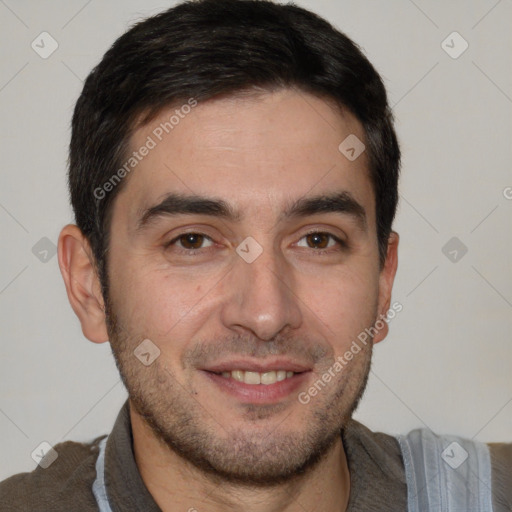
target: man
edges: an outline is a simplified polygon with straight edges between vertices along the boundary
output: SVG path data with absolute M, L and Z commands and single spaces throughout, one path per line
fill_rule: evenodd
M 201 511 L 287 511 L 511 510 L 512 445 L 482 445 L 418 430 L 399 438 L 373 433 L 351 418 L 367 383 L 373 345 L 387 336 L 387 320 L 397 309 L 390 299 L 397 265 L 398 234 L 391 229 L 396 208 L 400 153 L 382 80 L 356 46 L 322 19 L 298 7 L 251 0 L 203 0 L 181 4 L 139 24 L 118 39 L 87 79 L 75 109 L 70 154 L 69 186 L 77 224 L 64 227 L 59 238 L 59 262 L 69 299 L 87 338 L 96 343 L 109 342 L 129 396 L 111 433 L 86 444 L 67 442 L 53 447 L 59 457 L 29 473 L 16 475 L 0 484 L 2 510 Z

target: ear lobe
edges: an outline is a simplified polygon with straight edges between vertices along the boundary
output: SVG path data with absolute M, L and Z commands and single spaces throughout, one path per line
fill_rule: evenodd
M 102 343 L 108 340 L 104 309 L 104 302 L 101 291 L 101 285 L 96 271 L 94 259 L 88 240 L 76 225 L 69 224 L 62 229 L 58 241 L 58 258 L 60 270 L 65 284 L 69 301 L 80 322 L 84 336 L 96 343 Z
M 374 344 L 384 339 L 388 333 L 388 326 L 385 320 L 390 307 L 392 289 L 398 264 L 398 254 L 399 234 L 392 230 L 388 239 L 387 253 L 384 265 L 380 272 L 379 281 L 378 316 L 377 320 L 382 319 L 385 325 L 375 335 L 373 340 Z

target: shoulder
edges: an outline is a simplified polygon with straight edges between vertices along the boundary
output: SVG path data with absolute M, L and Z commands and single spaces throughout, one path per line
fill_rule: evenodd
M 375 466 L 374 470 L 382 473 L 389 477 L 391 476 L 401 481 L 404 481 L 403 465 L 400 447 L 399 443 L 394 436 L 380 432 L 375 432 L 355 420 L 351 420 L 346 427 L 343 436 L 346 443 L 346 449 L 350 454 L 366 460 L 366 465 L 370 465 Z
M 97 510 L 96 502 L 92 490 L 92 484 L 96 477 L 95 463 L 99 453 L 98 443 L 107 436 L 103 435 L 88 443 L 81 443 L 70 441 L 57 444 L 53 448 L 57 454 L 57 458 L 45 468 L 38 465 L 34 471 L 13 475 L 0 483 L 0 501 L 3 511 L 10 512 L 30 510 L 34 512 L 51 510 L 56 512 L 62 510 L 77 510 L 78 504 L 80 511 Z
M 501 510 L 506 511 L 512 510 L 512 443 L 490 443 L 488 444 L 492 466 L 493 494 L 496 512 Z
M 417 505 L 419 510 L 427 509 L 427 502 L 434 509 L 446 500 L 453 502 L 453 506 L 462 504 L 465 511 L 482 510 L 492 510 L 499 512 L 512 510 L 512 444 L 501 443 L 497 444 L 488 444 L 471 439 L 450 435 L 438 435 L 428 429 L 416 429 L 405 435 L 398 436 L 403 458 L 409 488 L 413 490 L 413 500 Z
M 374 432 L 355 420 L 350 420 L 343 430 L 342 437 L 350 473 L 351 487 L 349 510 L 371 512 L 369 511 L 390 512 L 407 509 L 407 487 L 399 443 L 395 437 L 384 433 Z

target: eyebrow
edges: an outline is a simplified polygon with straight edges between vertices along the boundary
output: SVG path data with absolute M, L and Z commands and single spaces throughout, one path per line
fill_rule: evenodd
M 136 231 L 141 231 L 159 218 L 180 215 L 206 215 L 234 222 L 240 221 L 243 215 L 222 199 L 195 195 L 188 195 L 176 193 L 170 193 L 159 203 L 139 212 L 139 219 L 136 226 Z M 290 218 L 304 217 L 324 213 L 336 213 L 352 217 L 357 223 L 362 232 L 367 230 L 367 220 L 365 208 L 347 191 L 342 191 L 337 193 L 300 198 L 295 201 L 280 214 L 278 222 Z
M 195 195 L 187 195 L 174 193 L 170 193 L 158 204 L 142 211 L 142 213 L 137 223 L 136 231 L 140 231 L 147 226 L 161 217 L 167 216 L 186 215 L 206 215 L 232 221 L 240 221 L 241 215 L 237 212 L 227 203 L 224 200 Z
M 347 191 L 337 192 L 339 193 L 327 194 L 323 194 L 318 196 L 301 198 L 297 200 L 281 214 L 279 220 L 292 217 L 302 217 L 324 213 L 336 213 L 352 217 L 356 222 L 362 231 L 367 231 L 367 221 L 366 212 L 363 206 Z

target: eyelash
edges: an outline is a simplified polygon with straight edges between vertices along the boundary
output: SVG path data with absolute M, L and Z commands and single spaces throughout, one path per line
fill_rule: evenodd
M 325 249 L 312 249 L 315 254 L 319 256 L 328 254 L 330 252 L 348 249 L 348 244 L 344 241 L 330 232 L 314 230 L 303 235 L 300 239 L 301 240 L 306 237 L 312 235 L 326 235 L 336 242 L 339 246 L 338 250 L 331 247 Z M 190 234 L 195 235 L 199 235 L 214 243 L 213 239 L 204 233 L 191 231 L 192 232 L 185 232 L 178 235 L 163 246 L 167 249 L 178 242 L 183 237 Z M 201 254 L 202 248 L 196 249 L 188 249 L 180 248 L 178 251 L 186 255 L 196 255 Z M 211 249 L 209 246 L 206 250 Z
M 320 256 L 327 255 L 332 252 L 337 252 L 348 249 L 348 243 L 341 239 L 335 235 L 327 231 L 315 230 L 311 230 L 302 236 L 300 239 L 301 240 L 306 237 L 312 235 L 326 235 L 337 243 L 339 247 L 330 247 L 326 249 L 312 249 L 315 255 Z

